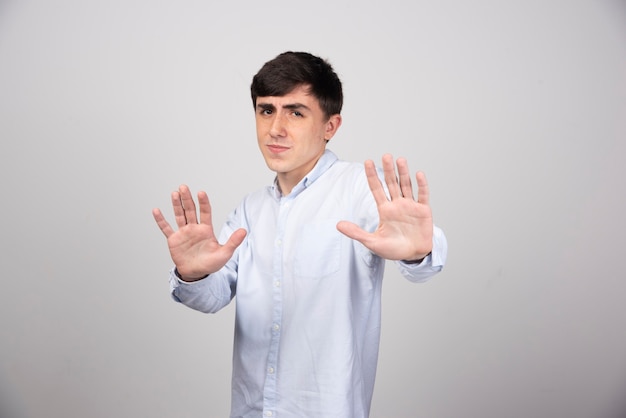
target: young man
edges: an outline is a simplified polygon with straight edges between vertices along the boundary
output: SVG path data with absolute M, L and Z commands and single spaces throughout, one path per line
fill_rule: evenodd
M 248 195 L 228 219 L 217 241 L 212 227 L 211 208 L 206 193 L 198 192 L 199 218 L 191 193 L 185 185 L 171 195 L 178 230 L 172 229 L 158 208 L 152 212 L 167 241 L 175 265 L 170 278 L 173 299 L 201 312 L 217 312 L 237 296 L 233 366 L 231 417 L 318 417 L 357 418 L 368 417 L 374 384 L 380 334 L 381 288 L 385 259 L 395 260 L 402 274 L 410 281 L 422 282 L 441 270 L 446 258 L 447 244 L 442 231 L 433 225 L 426 179 L 422 173 L 416 173 L 418 192 L 415 200 L 407 161 L 398 158 L 396 171 L 391 155 L 383 155 L 383 184 L 372 161 L 362 164 L 343 162 L 325 147 L 341 125 L 342 90 L 340 81 L 328 62 L 307 53 L 287 52 L 266 63 L 254 77 L 251 88 L 259 148 L 269 168 L 277 174 L 273 185 Z

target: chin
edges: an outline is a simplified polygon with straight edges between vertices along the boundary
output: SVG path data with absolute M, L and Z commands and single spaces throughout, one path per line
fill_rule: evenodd
M 271 158 L 265 157 L 265 162 L 268 168 L 272 171 L 276 172 L 280 172 L 282 169 L 283 163 L 282 165 L 280 161 L 275 158 Z

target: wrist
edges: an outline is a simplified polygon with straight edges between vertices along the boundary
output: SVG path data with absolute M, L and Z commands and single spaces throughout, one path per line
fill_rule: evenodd
M 174 269 L 174 274 L 175 274 L 177 278 L 185 282 L 193 282 L 204 279 L 205 278 L 209 276 L 209 274 L 207 274 L 201 277 L 194 278 L 181 275 L 177 268 Z
M 402 260 L 404 263 L 409 264 L 419 264 L 425 260 L 428 256 L 432 254 L 432 252 L 429 252 L 429 253 L 420 258 L 411 260 Z

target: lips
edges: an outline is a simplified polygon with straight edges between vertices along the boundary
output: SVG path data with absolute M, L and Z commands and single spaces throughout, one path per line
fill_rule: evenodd
M 274 144 L 271 144 L 267 145 L 267 147 L 270 151 L 270 152 L 278 154 L 286 151 L 289 150 L 289 147 Z

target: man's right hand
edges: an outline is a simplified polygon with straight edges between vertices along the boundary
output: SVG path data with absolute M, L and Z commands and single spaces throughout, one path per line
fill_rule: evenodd
M 153 215 L 157 224 L 167 239 L 170 254 L 181 279 L 185 281 L 195 281 L 221 269 L 232 256 L 235 250 L 243 241 L 247 232 L 243 229 L 235 230 L 226 243 L 222 246 L 216 239 L 212 223 L 211 207 L 207 194 L 202 191 L 198 193 L 199 217 L 197 217 L 195 204 L 190 191 L 186 185 L 180 185 L 179 190 L 172 193 L 172 202 L 176 223 L 178 227 L 176 231 L 172 228 L 158 208 L 153 209 Z

